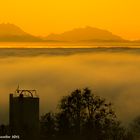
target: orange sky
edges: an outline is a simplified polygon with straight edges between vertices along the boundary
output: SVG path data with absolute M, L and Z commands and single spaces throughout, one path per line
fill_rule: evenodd
M 140 0 L 2 0 L 0 6 L 0 23 L 5 23 L 9 22 L 15 24 L 19 26 L 27 32 L 37 35 L 47 35 L 50 33 L 60 33 L 64 31 L 79 27 L 83 27 L 88 25 L 91 26 L 109 30 L 116 34 L 121 36 L 127 39 L 140 39 L 140 7 L 139 9 L 140 4 Z

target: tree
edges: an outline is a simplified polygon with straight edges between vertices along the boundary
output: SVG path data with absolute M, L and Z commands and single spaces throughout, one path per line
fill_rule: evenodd
M 135 118 L 130 125 L 129 130 L 129 134 L 131 134 L 131 136 L 133 139 L 134 140 L 139 140 L 140 138 L 140 116 L 139 116 Z
M 59 107 L 60 111 L 59 116 L 60 116 L 59 118 L 59 122 L 63 122 L 63 121 L 67 123 L 63 124 L 63 127 L 61 123 L 59 125 L 59 129 L 62 130 L 63 134 L 61 135 L 69 134 L 69 138 L 70 137 L 74 136 L 78 138 L 80 136 L 81 130 L 81 126 L 84 121 L 85 117 L 84 111 L 85 107 L 83 100 L 83 99 L 82 95 L 81 90 L 78 89 L 76 90 L 69 95 L 62 98 L 62 100 L 60 102 Z
M 46 138 L 49 140 L 53 139 L 70 140 L 78 139 L 83 140 L 125 140 L 125 130 L 121 125 L 116 116 L 111 103 L 106 101 L 105 99 L 98 96 L 92 93 L 90 89 L 86 88 L 82 90 L 78 89 L 74 90 L 71 94 L 63 97 L 60 101 L 58 106 L 59 110 L 59 112 L 54 115 L 50 113 L 48 113 L 44 116 L 42 117 L 43 127 L 41 127 L 45 130 Z
M 43 116 L 41 118 L 41 123 L 40 121 L 41 126 L 40 124 L 41 128 L 41 132 L 40 130 L 41 134 L 41 139 L 44 140 L 48 139 L 49 140 L 54 140 L 55 138 L 56 132 L 57 130 L 56 125 L 56 121 L 55 114 L 54 114 L 50 112 L 48 113 L 47 113 Z
M 68 125 L 71 132 L 70 131 L 70 135 L 71 137 L 73 133 L 73 135 L 76 138 L 94 139 L 93 138 L 98 140 L 106 139 L 108 140 L 113 138 L 114 136 L 114 134 L 122 132 L 122 130 L 116 117 L 115 113 L 112 108 L 112 104 L 111 103 L 107 103 L 105 99 L 95 95 L 87 88 L 83 90 L 78 89 L 71 93 L 70 95 L 63 97 L 59 105 L 60 113 L 61 115 L 65 116 L 65 121 L 67 118 L 67 124 L 65 125 Z M 61 119 L 63 120 L 63 116 Z

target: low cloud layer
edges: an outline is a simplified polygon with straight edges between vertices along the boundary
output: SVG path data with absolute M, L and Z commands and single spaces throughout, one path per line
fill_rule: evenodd
M 0 80 L 0 122 L 8 122 L 9 95 L 9 93 L 14 92 L 18 85 L 19 84 L 22 89 L 36 89 L 39 95 L 40 99 L 40 114 L 43 114 L 48 111 L 52 111 L 57 109 L 57 105 L 61 97 L 68 94 L 76 88 L 80 88 L 89 87 L 94 93 L 103 97 L 112 102 L 117 113 L 119 118 L 124 122 L 128 122 L 140 114 L 139 108 L 140 104 L 140 85 L 139 87 L 140 79 L 140 56 L 134 53 L 118 52 L 115 53 L 111 52 L 99 52 L 97 53 L 81 53 L 70 55 L 48 56 L 44 56 L 40 55 L 32 57 L 26 56 L 22 57 L 16 56 L 5 57 L 0 59 L 0 65 L 1 63 L 0 72 L 1 73 Z

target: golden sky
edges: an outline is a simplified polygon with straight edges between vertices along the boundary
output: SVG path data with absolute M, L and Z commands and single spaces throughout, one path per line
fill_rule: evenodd
M 140 39 L 140 4 L 140 0 L 1 0 L 0 5 L 0 23 L 7 23 L 7 22 L 15 24 L 19 26 L 27 32 L 37 35 L 47 35 L 50 33 L 60 33 L 74 28 L 87 26 L 91 26 L 109 30 L 110 31 L 127 39 Z

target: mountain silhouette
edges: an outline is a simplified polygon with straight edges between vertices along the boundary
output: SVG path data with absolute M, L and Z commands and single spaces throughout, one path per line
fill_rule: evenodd
M 128 40 L 125 40 L 119 36 L 115 35 L 110 32 L 109 31 L 100 29 L 87 26 L 88 27 L 82 28 L 78 28 L 68 31 L 65 32 L 61 34 L 51 34 L 46 37 L 40 37 L 32 35 L 24 31 L 19 27 L 13 24 L 7 23 L 8 24 L 3 23 L 1 24 L 0 25 L 0 42 L 41 42 L 58 43 L 66 43 L 66 44 L 71 42 L 76 43 L 85 44 L 83 45 L 88 44 L 96 42 L 102 42 L 100 43 L 109 42 L 123 42 L 127 41 L 128 43 Z
M 82 28 L 77 28 L 70 31 L 65 32 L 61 34 L 51 34 L 46 37 L 46 40 L 50 40 L 63 41 L 68 41 L 72 42 L 70 41 L 77 42 L 91 42 L 98 41 L 96 42 L 109 41 L 122 41 L 120 42 L 125 41 L 120 37 L 118 36 L 113 34 L 110 32 L 109 31 L 100 29 L 87 26 L 88 27 Z
M 4 24 L 0 24 L 0 41 L 3 42 L 35 42 L 42 41 L 42 39 L 40 39 L 40 38 L 29 34 L 25 32 L 20 28 L 17 26 L 13 24 L 8 23 L 6 24 L 2 23 Z

